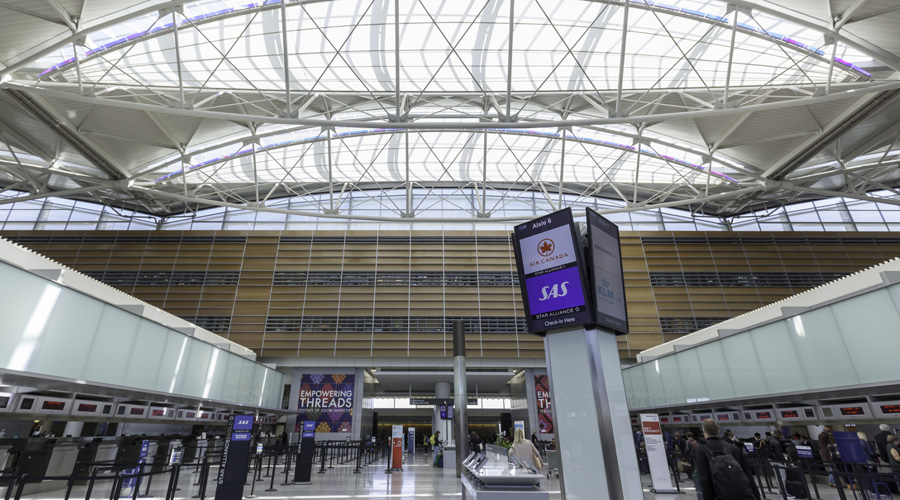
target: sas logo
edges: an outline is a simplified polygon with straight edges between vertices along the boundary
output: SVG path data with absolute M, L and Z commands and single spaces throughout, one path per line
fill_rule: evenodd
M 568 292 L 566 287 L 569 281 L 564 281 L 564 282 L 550 286 L 544 286 L 541 290 L 542 296 L 538 301 L 545 301 L 551 298 L 557 298 L 566 296 Z
M 540 255 L 546 257 L 552 254 L 555 248 L 555 244 L 552 239 L 546 238 L 540 241 L 538 245 L 537 249 Z

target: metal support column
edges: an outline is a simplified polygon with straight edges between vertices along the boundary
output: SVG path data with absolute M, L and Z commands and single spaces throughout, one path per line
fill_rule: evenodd
M 454 421 L 456 437 L 456 476 L 461 477 L 462 463 L 466 454 L 468 439 L 467 404 L 467 388 L 465 354 L 465 334 L 463 320 L 454 320 L 453 325 L 454 379 Z

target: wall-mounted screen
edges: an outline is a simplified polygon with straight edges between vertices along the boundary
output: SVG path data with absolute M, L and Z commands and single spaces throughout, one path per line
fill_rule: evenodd
M 151 412 L 151 416 L 157 417 L 155 416 L 165 416 L 165 410 L 161 409 L 153 409 Z
M 882 413 L 887 414 L 896 414 L 900 413 L 900 405 L 881 405 L 881 409 Z
M 145 409 L 143 408 L 131 408 L 130 410 L 130 414 L 133 415 L 144 415 Z
M 848 416 L 864 416 L 866 411 L 860 406 L 853 406 L 849 407 L 841 407 L 839 408 L 841 415 Z
M 729 419 L 728 415 L 724 414 L 718 414 L 717 416 L 716 414 L 717 420 L 722 421 L 728 421 Z
M 94 404 L 82 404 L 84 403 L 78 405 L 77 411 L 80 412 L 87 412 L 92 413 L 97 411 L 98 407 L 98 405 Z
M 756 412 L 756 418 L 759 419 L 771 419 L 772 417 L 771 412 Z
M 791 411 L 789 410 L 787 411 L 780 411 L 782 418 L 800 418 L 799 412 L 795 411 Z
M 65 410 L 66 403 L 59 401 L 48 401 L 43 401 L 41 408 L 43 410 L 61 411 Z

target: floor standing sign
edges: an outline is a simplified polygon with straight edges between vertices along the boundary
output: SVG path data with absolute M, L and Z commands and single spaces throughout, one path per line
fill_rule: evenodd
M 403 439 L 403 425 L 392 425 L 391 452 L 391 471 L 402 471 Z
M 311 484 L 311 474 L 313 466 L 314 457 L 316 421 L 312 420 L 302 421 L 301 436 L 297 459 L 297 466 L 295 470 L 294 484 Z
M 651 478 L 654 492 L 659 493 L 672 493 L 676 492 L 672 485 L 666 453 L 665 444 L 658 415 L 656 414 L 640 414 L 641 429 L 643 433 L 646 451 L 649 464 Z
M 408 454 L 415 454 L 415 445 L 416 441 L 415 440 L 416 436 L 415 427 L 408 427 L 407 450 Z
M 241 500 L 243 492 L 249 464 L 251 433 L 254 421 L 254 415 L 230 415 L 227 423 L 224 446 L 222 452 L 219 469 L 217 475 L 217 484 L 215 500 Z

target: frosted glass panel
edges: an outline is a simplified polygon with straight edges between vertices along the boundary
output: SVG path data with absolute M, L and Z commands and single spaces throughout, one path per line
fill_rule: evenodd
M 766 394 L 767 388 L 759 365 L 751 336 L 738 334 L 721 340 L 721 345 L 735 391 L 735 396 L 744 396 Z
M 85 368 L 83 378 L 88 381 L 99 381 L 108 383 L 121 384 L 126 374 L 133 344 L 140 325 L 140 317 L 107 304 L 103 311 L 98 328 Z
M 692 349 L 677 354 L 678 360 L 678 368 L 684 393 L 685 399 L 692 399 L 709 397 L 707 387 L 700 368 L 700 362 L 696 350 Z M 677 374 L 672 374 L 672 376 L 677 376 Z
M 224 380 L 228 362 L 225 352 L 219 349 L 212 349 L 210 357 L 210 363 L 207 374 L 201 397 L 213 399 L 221 399 L 221 395 L 224 385 Z
M 158 379 L 160 375 L 160 361 L 163 356 L 169 333 L 168 329 L 158 324 L 147 321 L 142 321 L 138 330 L 129 360 L 129 370 L 126 376 L 124 385 L 152 390 L 159 390 Z
M 186 361 L 181 368 L 179 374 L 179 378 L 183 381 L 180 390 L 183 394 L 202 395 L 206 383 L 208 379 L 208 370 L 212 348 L 210 345 L 202 343 L 192 342 L 190 350 L 185 357 Z
M 159 377 L 157 381 L 157 390 L 163 392 L 187 394 L 182 391 L 182 384 L 184 380 L 182 375 L 190 355 L 192 344 L 188 336 L 172 331 L 167 331 L 166 335 L 167 339 L 164 348 L 162 361 L 159 370 Z
M 654 404 L 661 405 L 674 404 L 684 402 L 686 398 L 683 389 L 680 377 L 676 375 L 679 373 L 678 364 L 678 359 L 674 356 L 669 356 L 656 360 L 659 362 L 660 370 L 663 375 L 662 379 L 664 390 L 664 398 Z
M 25 314 L 4 314 L 0 334 L 0 366 L 20 371 L 27 370 L 49 316 L 48 309 L 52 310 L 59 292 L 59 288 L 42 279 L 15 269 L 6 264 L 1 264 L 0 269 L 0 302 L 5 310 L 22 312 Z M 44 306 L 39 305 L 43 302 Z
M 644 373 L 641 365 L 638 365 L 629 370 L 631 376 L 634 399 L 638 402 L 639 407 L 643 407 L 650 406 L 648 402 L 649 400 L 646 384 L 644 378 Z
M 709 399 L 720 399 L 733 398 L 735 394 L 720 343 L 714 342 L 694 348 L 698 357 L 701 361 L 700 368 L 706 381 L 706 386 Z
M 790 335 L 784 322 L 779 322 L 753 329 L 751 336 L 764 381 L 768 390 L 777 393 L 804 390 L 808 388 L 802 368 L 797 361 L 795 349 L 790 339 Z M 749 335 L 745 333 L 739 335 Z
M 861 383 L 881 382 L 885 380 L 885 367 L 896 366 L 898 360 L 896 354 L 886 347 L 895 345 L 900 337 L 900 315 L 896 309 L 892 292 L 900 292 L 900 287 L 895 286 L 890 290 L 879 290 L 835 304 L 831 306 L 853 368 Z
M 665 396 L 665 391 L 659 371 L 660 371 L 657 361 L 652 361 L 649 363 L 642 365 L 647 391 L 647 397 L 653 405 L 655 401 L 663 400 Z
M 84 369 L 104 306 L 101 302 L 71 290 L 63 289 L 61 293 L 42 337 L 30 371 L 44 374 L 80 378 Z
M 786 323 L 796 350 L 797 356 L 804 371 L 811 389 L 843 386 L 857 384 L 858 378 L 848 357 L 846 348 L 839 332 L 830 308 L 822 308 L 787 319 Z
M 238 394 L 235 400 L 245 404 L 252 404 L 251 394 L 253 389 L 253 374 L 257 365 L 248 361 L 244 361 L 241 365 L 240 383 L 238 387 Z

